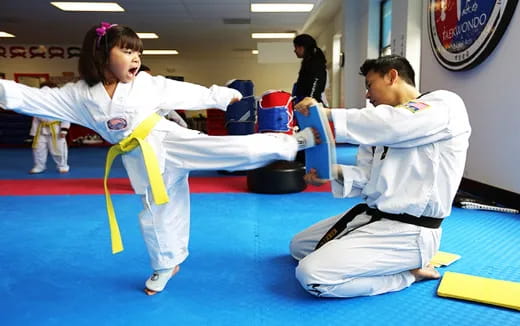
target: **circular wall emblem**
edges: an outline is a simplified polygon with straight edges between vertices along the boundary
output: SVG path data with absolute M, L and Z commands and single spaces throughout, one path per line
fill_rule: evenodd
M 467 70 L 479 64 L 489 55 L 499 42 L 515 10 L 518 0 L 430 0 L 428 9 L 430 42 L 436 58 L 441 65 L 450 70 Z

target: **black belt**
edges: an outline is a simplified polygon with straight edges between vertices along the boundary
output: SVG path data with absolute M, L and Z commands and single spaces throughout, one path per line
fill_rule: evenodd
M 425 216 L 417 217 L 407 214 L 392 214 L 380 211 L 376 208 L 371 208 L 366 204 L 358 204 L 352 208 L 329 229 L 316 245 L 315 250 L 319 248 L 327 242 L 333 239 L 346 229 L 347 224 L 353 220 L 357 216 L 364 213 L 372 217 L 370 221 L 358 227 L 360 227 L 379 220 L 383 218 L 394 220 L 423 227 L 432 228 L 439 228 L 443 220 L 443 219 L 428 217 Z M 353 231 L 351 230 L 346 233 Z
M 367 214 L 378 220 L 382 218 L 399 221 L 404 223 L 411 224 L 423 227 L 432 228 L 439 228 L 443 220 L 439 218 L 434 218 L 425 216 L 417 217 L 407 214 L 392 214 L 380 211 L 376 208 L 368 208 L 366 211 Z

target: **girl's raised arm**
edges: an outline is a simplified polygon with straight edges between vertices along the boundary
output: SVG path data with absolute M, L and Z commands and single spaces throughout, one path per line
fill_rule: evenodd
M 31 116 L 36 116 L 82 124 L 78 108 L 73 91 L 72 84 L 64 86 L 63 88 L 53 88 L 45 87 L 40 89 L 31 87 L 8 80 L 0 80 L 0 107 Z

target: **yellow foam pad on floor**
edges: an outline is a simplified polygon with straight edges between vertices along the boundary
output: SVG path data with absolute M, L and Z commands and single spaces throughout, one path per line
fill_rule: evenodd
M 516 282 L 487 278 L 452 272 L 446 272 L 443 277 L 436 293 L 440 296 L 485 303 L 513 309 L 520 310 L 520 283 Z
M 461 258 L 461 256 L 456 254 L 449 253 L 440 251 L 438 251 L 431 260 L 430 264 L 434 266 L 434 267 L 447 266 Z

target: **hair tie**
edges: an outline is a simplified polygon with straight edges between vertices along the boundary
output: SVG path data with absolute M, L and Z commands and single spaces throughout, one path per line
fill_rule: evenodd
M 96 32 L 97 36 L 96 47 L 99 47 L 100 41 L 102 37 L 106 35 L 107 30 L 115 26 L 117 26 L 117 24 L 111 24 L 107 22 L 101 22 L 100 27 L 96 28 Z

